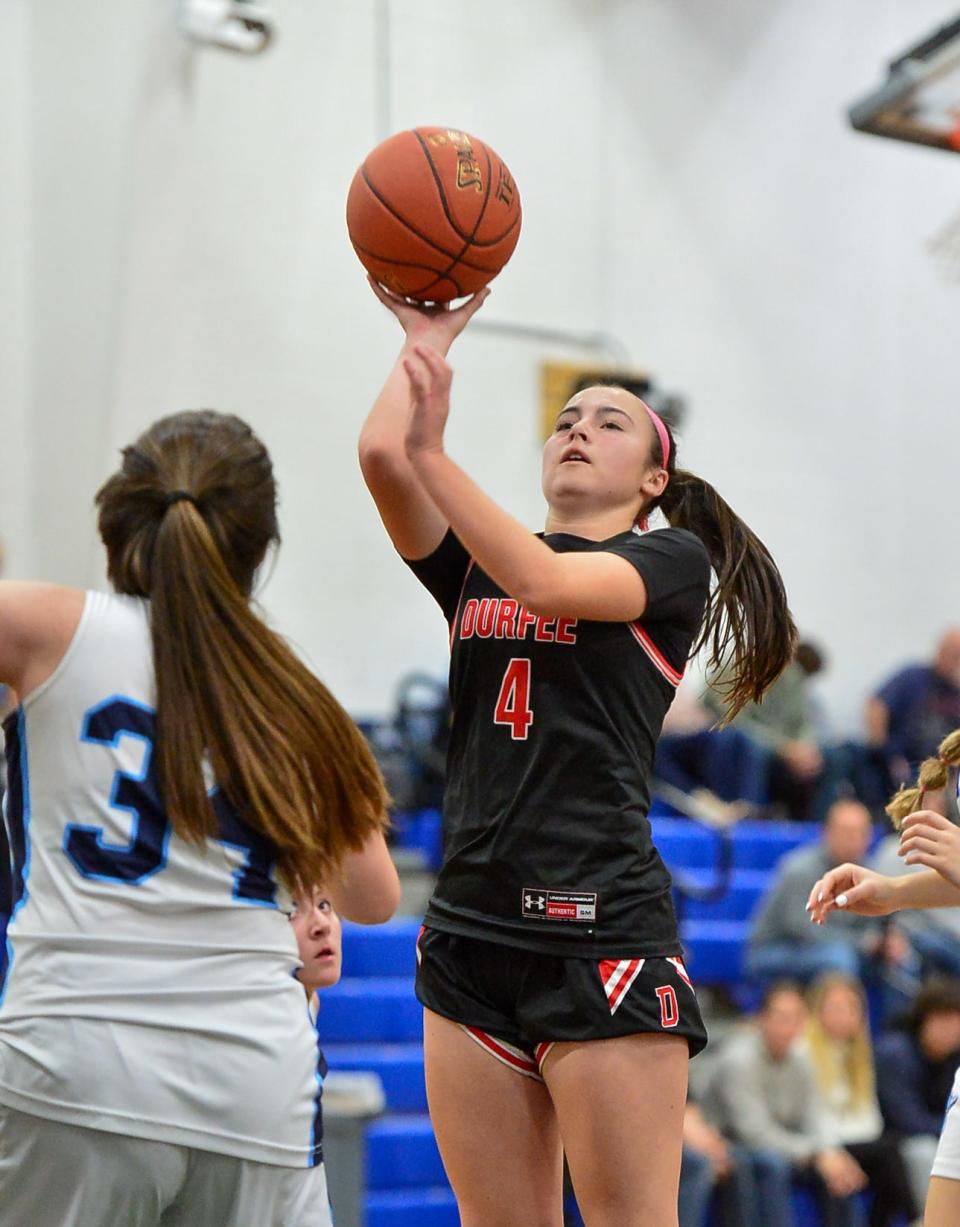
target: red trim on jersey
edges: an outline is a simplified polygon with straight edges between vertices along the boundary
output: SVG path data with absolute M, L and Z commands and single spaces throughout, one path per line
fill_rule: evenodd
M 646 960 L 642 959 L 603 960 L 598 963 L 599 971 L 612 1016 L 614 1014 L 642 969 Z
M 542 1077 L 543 1066 L 546 1059 L 552 1049 L 555 1045 L 555 1042 L 542 1042 L 535 1047 L 534 1055 L 538 1070 L 539 1070 Z
M 669 663 L 656 646 L 639 622 L 631 622 L 627 624 L 629 630 L 643 649 L 657 669 L 669 684 L 675 687 L 679 686 L 685 672 L 677 672 Z
M 450 624 L 449 633 L 449 643 L 451 654 L 453 649 L 453 642 L 460 615 L 462 604 L 467 582 L 470 572 L 474 565 L 474 560 L 471 558 L 465 573 L 453 619 Z
M 695 988 L 687 972 L 682 959 L 678 957 L 667 957 L 666 961 L 674 966 L 680 978 L 691 990 L 695 995 Z
M 495 1038 L 482 1030 L 460 1023 L 461 1029 L 490 1054 L 513 1070 L 525 1076 L 540 1080 L 537 1066 L 529 1056 L 506 1042 Z
M 416 960 L 418 967 L 422 961 L 422 955 L 420 947 L 420 942 L 422 937 L 426 930 L 426 926 L 421 924 L 417 937 L 415 945 Z

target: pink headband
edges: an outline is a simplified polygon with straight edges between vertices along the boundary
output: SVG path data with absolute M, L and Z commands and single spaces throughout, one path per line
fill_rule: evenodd
M 657 413 L 641 400 L 641 403 L 648 414 L 657 434 L 660 442 L 662 454 L 662 464 L 664 468 L 668 467 L 670 455 L 670 443 L 668 431 L 664 423 Z
M 641 400 L 641 403 L 648 414 L 656 432 L 661 446 L 663 467 L 667 468 L 670 456 L 670 441 L 666 426 L 657 413 Z M 644 514 L 638 522 L 638 526 L 641 531 L 647 531 L 649 527 L 648 517 Z

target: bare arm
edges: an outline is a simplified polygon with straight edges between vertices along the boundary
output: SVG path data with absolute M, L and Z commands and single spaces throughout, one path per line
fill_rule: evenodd
M 22 699 L 50 676 L 65 652 L 76 630 L 82 611 L 85 597 L 82 591 L 50 584 L 1 581 L 0 586 L 0 680 L 10 685 Z
M 488 291 L 483 291 L 455 310 L 416 307 L 379 287 L 371 278 L 370 283 L 379 300 L 398 317 L 405 335 L 403 348 L 362 428 L 358 447 L 361 471 L 389 535 L 401 557 L 412 559 L 424 558 L 435 550 L 447 531 L 448 521 L 434 503 L 407 457 L 404 443 L 409 426 L 412 409 L 410 383 L 402 363 L 418 341 L 426 341 L 443 354 L 447 353 L 453 341 L 486 298 Z
M 639 618 L 647 606 L 647 592 L 643 579 L 627 560 L 606 552 L 557 554 L 501 508 L 443 451 L 442 437 L 448 411 L 452 371 L 440 354 L 421 344 L 402 360 L 413 390 L 414 406 L 406 443 L 409 460 L 424 489 L 478 565 L 502 588 L 532 612 L 545 617 L 564 617 L 623 622 Z
M 895 884 L 894 897 L 895 905 L 892 910 L 915 909 L 929 909 L 960 905 L 960 888 L 947 880 L 934 870 L 921 872 L 894 879 Z
M 400 902 L 400 885 L 397 873 L 384 838 L 381 834 L 371 836 L 361 851 L 348 854 L 344 859 L 339 876 L 329 884 L 329 896 L 334 907 L 344 918 L 362 924 L 379 924 L 391 919 Z
M 417 470 L 436 504 L 446 516 L 466 549 L 493 581 L 537 615 L 626 622 L 641 617 L 648 599 L 643 579 L 627 560 L 607 552 L 557 554 L 494 502 L 443 452 L 418 455 Z
M 932 869 L 923 872 L 894 878 L 853 864 L 844 864 L 832 870 L 813 885 L 807 907 L 813 923 L 824 924 L 832 911 L 842 908 L 860 915 L 879 916 L 910 908 L 921 909 L 960 905 L 960 889 Z

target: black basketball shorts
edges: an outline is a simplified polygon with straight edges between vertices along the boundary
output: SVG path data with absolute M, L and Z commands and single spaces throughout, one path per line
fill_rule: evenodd
M 539 1079 L 544 1061 L 554 1043 L 585 1041 L 647 1033 L 678 1035 L 687 1039 L 691 1057 L 701 1051 L 708 1040 L 693 986 L 680 956 L 597 960 L 579 957 L 562 957 L 506 946 L 492 941 L 455 935 L 423 927 L 417 942 L 416 995 L 426 1008 L 457 1023 L 492 1055 L 519 1073 Z

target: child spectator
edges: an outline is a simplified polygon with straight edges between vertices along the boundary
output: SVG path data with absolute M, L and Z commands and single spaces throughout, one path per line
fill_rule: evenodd
M 333 986 L 340 980 L 342 965 L 342 922 L 323 889 L 317 887 L 307 895 L 297 898 L 291 917 L 291 925 L 294 930 L 302 965 L 296 976 L 303 984 L 309 998 L 314 1004 L 316 990 Z

